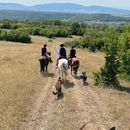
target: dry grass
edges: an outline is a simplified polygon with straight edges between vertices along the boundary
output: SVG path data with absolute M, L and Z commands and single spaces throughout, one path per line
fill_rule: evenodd
M 39 72 L 39 64 L 38 59 L 40 55 L 41 51 L 41 48 L 42 44 L 47 43 L 50 49 L 55 43 L 59 44 L 69 39 L 61 39 L 63 38 L 54 39 L 50 42 L 48 38 L 38 37 L 33 37 L 33 44 L 28 45 L 16 43 L 0 41 L 0 89 L 1 87 L 0 94 L 0 130 L 18 130 L 22 122 L 26 122 L 27 117 L 28 117 L 31 110 L 32 104 L 36 101 L 39 94 L 41 90 L 46 84 L 46 78 L 43 78 Z M 112 112 L 115 119 L 119 119 L 120 123 L 120 125 L 127 126 L 126 128 L 130 128 L 129 124 L 130 120 L 130 97 L 129 93 L 125 92 L 121 92 L 113 89 L 93 88 L 98 94 L 100 98 Z M 78 49 L 77 52 L 78 58 L 80 59 L 81 63 L 80 72 L 83 71 L 87 71 L 88 76 L 92 79 L 92 72 L 99 69 L 104 63 L 104 58 L 103 54 L 99 53 L 91 53 L 85 50 L 82 50 Z M 56 59 L 55 55 L 52 59 Z M 55 53 L 57 52 L 52 52 Z M 123 129 L 126 130 L 128 129 Z
M 11 129 L 17 129 L 17 128 L 22 119 L 23 122 L 24 120 L 29 111 L 28 111 L 31 107 L 31 105 L 34 100 L 37 93 L 39 92 L 42 85 L 44 81 L 43 79 L 38 72 L 39 70 L 38 62 L 39 52 L 40 46 L 36 48 L 34 45 L 25 45 L 13 43 L 0 42 L 1 49 L 0 52 L 0 62 L 1 60 L 0 67 L 0 89 L 1 87 L 0 96 L 0 121 L 0 129 L 8 130 Z
M 17 130 L 21 123 L 21 122 L 25 122 L 27 117 L 25 116 L 29 115 L 32 105 L 35 101 L 42 88 L 46 82 L 46 78 L 43 78 L 39 72 L 39 62 L 38 60 L 41 53 L 41 46 L 46 43 L 48 44 L 49 50 L 52 46 L 53 42 L 49 42 L 49 38 L 37 37 L 33 37 L 33 44 L 28 45 L 17 43 L 10 42 L 0 41 L 0 86 L 1 89 L 0 94 L 0 130 Z M 63 38 L 59 39 L 53 40 L 57 43 L 59 43 L 63 42 Z

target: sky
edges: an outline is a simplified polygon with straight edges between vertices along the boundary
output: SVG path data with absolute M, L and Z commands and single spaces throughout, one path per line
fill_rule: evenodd
M 97 5 L 111 7 L 122 8 L 126 9 L 130 9 L 130 0 L 70 0 L 72 1 L 68 0 L 63 0 L 65 1 L 57 0 L 0 0 L 0 3 L 17 3 L 27 5 L 43 4 L 48 3 L 74 3 L 84 5 Z

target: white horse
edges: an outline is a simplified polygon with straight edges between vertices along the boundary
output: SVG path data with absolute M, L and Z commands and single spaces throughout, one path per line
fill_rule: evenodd
M 66 80 L 66 78 L 68 67 L 68 60 L 66 59 L 59 59 L 58 63 L 59 77 L 62 77 L 62 80 Z

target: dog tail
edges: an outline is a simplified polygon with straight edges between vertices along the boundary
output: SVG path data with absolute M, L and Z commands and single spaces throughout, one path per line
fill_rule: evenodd
M 53 94 L 56 95 L 59 93 L 52 91 Z

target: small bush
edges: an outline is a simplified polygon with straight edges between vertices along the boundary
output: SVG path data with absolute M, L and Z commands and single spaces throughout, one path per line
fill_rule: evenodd
M 78 48 L 82 48 L 82 46 L 80 42 L 80 40 L 74 40 L 72 41 L 68 41 L 64 43 L 66 47 L 67 45 L 69 47 L 74 46 Z
M 8 22 L 4 22 L 2 26 L 0 27 L 3 29 L 12 29 L 12 25 Z
M 0 39 L 2 40 L 11 41 L 18 42 L 27 43 L 31 43 L 31 36 L 30 38 L 29 34 L 23 32 L 17 31 L 13 31 L 15 30 L 11 31 L 2 31 L 0 34 Z

